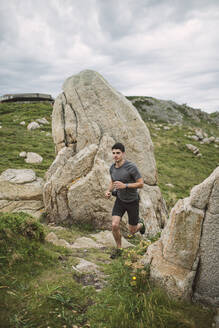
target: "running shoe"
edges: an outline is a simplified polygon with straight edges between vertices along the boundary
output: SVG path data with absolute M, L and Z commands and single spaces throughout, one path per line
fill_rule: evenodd
M 122 248 L 116 248 L 116 250 L 115 248 L 110 256 L 111 259 L 115 259 L 121 256 L 122 254 Z
M 146 233 L 145 232 L 145 227 L 144 220 L 139 218 L 138 223 L 141 223 L 142 224 L 142 228 L 138 231 L 142 234 Z

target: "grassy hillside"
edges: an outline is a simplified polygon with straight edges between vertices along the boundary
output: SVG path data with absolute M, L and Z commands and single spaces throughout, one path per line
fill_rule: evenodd
M 214 310 L 193 304 L 171 300 L 163 291 L 148 282 L 148 270 L 139 266 L 136 261 L 145 252 L 149 242 L 145 243 L 135 238 L 136 249 L 124 251 L 123 255 L 119 260 L 109 261 L 109 249 L 87 249 L 85 253 L 83 249 L 69 250 L 45 242 L 45 236 L 51 228 L 44 226 L 25 213 L 5 214 L 0 214 L 0 238 L 1 243 L 0 254 L 0 328 L 7 328 L 73 328 L 85 327 L 90 328 L 143 328 L 147 327 L 154 328 L 204 328 L 212 326 Z M 78 263 L 80 256 L 98 264 L 100 269 L 105 276 L 108 285 L 98 292 L 92 285 L 94 275 L 81 274 L 74 271 L 72 267 Z M 61 236 L 68 240 L 74 241 L 77 236 L 89 236 L 90 232 L 74 226 L 69 229 L 61 230 Z
M 51 135 L 46 137 L 46 133 L 51 132 L 51 124 L 47 125 L 43 125 L 40 129 L 29 131 L 27 129 L 27 125 L 34 120 L 45 117 L 51 123 L 52 106 L 48 102 L 42 103 L 35 103 L 0 103 L 0 126 L 3 126 L 0 129 L 0 173 L 8 168 L 20 169 L 21 168 L 30 168 L 35 170 L 38 176 L 42 177 L 54 159 L 55 154 L 54 151 L 54 146 Z M 39 164 L 29 164 L 25 163 L 24 158 L 19 157 L 19 153 L 23 151 L 30 152 L 35 152 L 42 156 L 44 160 Z M 19 125 L 21 121 L 25 121 L 26 125 Z
M 148 282 L 148 269 L 137 266 L 138 257 L 143 255 L 147 247 L 152 241 L 143 242 L 137 236 L 133 241 L 137 247 L 133 250 L 127 250 L 119 260 L 109 261 L 110 249 L 68 250 L 62 247 L 55 246 L 45 241 L 45 235 L 52 231 L 65 240 L 72 243 L 80 236 L 89 237 L 92 232 L 86 227 L 74 226 L 60 230 L 56 230 L 52 227 L 38 222 L 25 213 L 13 214 L 0 214 L 0 328 L 46 328 L 50 327 L 75 328 L 83 327 L 100 328 L 161 328 L 204 328 L 212 326 L 214 311 L 198 305 L 174 301 L 158 288 Z M 202 145 L 186 137 L 192 133 L 192 127 L 186 126 L 169 126 L 171 130 L 165 130 L 164 125 L 158 126 L 156 122 L 148 121 L 147 125 L 150 131 L 153 142 L 158 171 L 159 185 L 167 202 L 169 209 L 179 198 L 188 196 L 191 187 L 199 183 L 209 175 L 218 164 L 219 152 L 214 144 Z M 54 159 L 55 155 L 52 137 L 45 134 L 52 130 L 50 125 L 44 125 L 39 129 L 32 131 L 27 131 L 27 124 L 36 119 L 44 117 L 51 123 L 52 106 L 47 103 L 32 103 L 26 104 L 13 103 L 9 104 L 0 104 L 0 169 L 0 173 L 8 168 L 32 168 L 42 177 Z M 78 263 L 80 257 L 98 264 L 107 281 L 107 286 L 100 291 L 96 291 L 92 285 L 93 277 L 89 277 L 91 283 L 87 283 L 87 277 L 82 274 L 76 274 L 72 267 Z M 31 151 L 39 153 L 44 159 L 41 164 L 26 164 L 23 158 L 18 157 L 21 151 Z M 202 157 L 197 158 L 185 148 L 185 143 L 191 143 L 199 147 Z M 205 123 L 201 121 L 203 130 L 216 136 L 217 130 L 206 131 Z M 26 121 L 26 126 L 20 125 L 20 121 Z M 167 187 L 170 183 L 174 187 Z
M 199 127 L 210 136 L 219 136 L 219 131 L 215 125 L 210 125 L 204 121 L 196 122 L 180 126 L 169 125 L 170 131 L 163 128 L 168 124 L 160 123 L 159 128 L 156 122 L 149 120 L 146 114 L 141 112 L 142 117 L 145 121 L 150 131 L 153 143 L 158 172 L 159 185 L 169 208 L 175 204 L 176 200 L 188 196 L 191 188 L 205 179 L 219 164 L 219 148 L 215 148 L 215 144 L 202 145 L 198 142 L 188 138 L 193 132 L 193 128 Z M 1 152 L 0 161 L 0 173 L 8 168 L 33 168 L 39 176 L 43 177 L 46 171 L 55 158 L 54 146 L 51 135 L 46 137 L 46 132 L 51 132 L 51 125 L 44 125 L 39 129 L 31 131 L 27 131 L 27 124 L 38 118 L 44 117 L 51 123 L 52 106 L 48 103 L 2 103 L 0 106 L 0 127 L 0 148 Z M 20 151 L 35 152 L 41 155 L 44 159 L 41 164 L 27 164 L 19 155 Z M 191 143 L 199 148 L 202 155 L 203 156 L 199 158 L 192 154 L 184 145 Z M 26 121 L 26 126 L 20 125 L 20 121 Z M 169 187 L 165 184 L 171 184 L 175 187 Z
M 147 125 L 150 131 L 153 142 L 158 174 L 159 185 L 166 201 L 169 209 L 174 205 L 179 198 L 184 198 L 188 196 L 192 187 L 200 183 L 212 173 L 215 168 L 219 165 L 219 148 L 216 148 L 214 143 L 208 144 L 202 144 L 198 141 L 192 140 L 188 137 L 194 134 L 193 128 L 186 126 L 177 126 L 169 125 L 170 130 L 163 129 L 168 125 L 160 124 L 159 126 L 160 130 L 157 130 L 157 124 L 148 121 Z M 187 149 L 186 144 L 192 144 L 197 147 L 198 147 L 202 156 L 200 157 L 195 156 L 192 152 Z M 212 129 L 210 135 L 218 136 L 218 132 L 216 129 Z M 208 130 L 202 127 L 204 131 L 208 132 Z M 173 185 L 173 187 L 168 186 L 167 184 Z
M 140 114 L 148 120 L 154 120 L 158 122 L 173 123 L 177 122 L 190 125 L 203 124 L 206 126 L 215 126 L 219 127 L 219 111 L 209 114 L 199 109 L 192 108 L 186 104 L 179 105 L 173 101 L 169 100 L 163 100 L 151 97 L 137 96 L 130 96 L 126 98 L 131 101 L 134 106 L 136 107 Z

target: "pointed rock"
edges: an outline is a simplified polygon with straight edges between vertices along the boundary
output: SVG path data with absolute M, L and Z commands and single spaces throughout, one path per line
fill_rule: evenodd
M 86 70 L 77 75 L 72 76 L 64 82 L 62 94 L 58 96 L 55 102 L 52 117 L 52 133 L 58 156 L 47 172 L 47 179 L 44 191 L 44 200 L 49 222 L 61 223 L 72 223 L 76 222 L 81 224 L 85 222 L 102 229 L 111 229 L 111 212 L 114 200 L 105 200 L 104 194 L 110 182 L 109 169 L 112 162 L 111 147 L 117 141 L 123 142 L 126 147 L 127 158 L 137 164 L 144 180 L 144 187 L 141 191 L 140 215 L 144 218 L 147 225 L 146 235 L 154 235 L 160 232 L 166 221 L 167 215 L 166 206 L 157 183 L 157 174 L 152 142 L 147 128 L 136 109 L 125 97 L 112 88 L 102 76 L 96 72 L 90 70 Z

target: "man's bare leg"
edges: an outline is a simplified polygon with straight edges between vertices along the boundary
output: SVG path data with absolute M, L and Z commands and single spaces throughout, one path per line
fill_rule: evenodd
M 145 227 L 143 219 L 140 219 L 140 222 L 136 225 L 129 225 L 129 230 L 132 236 L 137 232 L 139 231 L 142 234 L 146 233 L 145 232 Z
M 141 224 L 143 223 L 139 223 L 136 225 L 129 225 L 129 230 L 132 235 L 133 235 L 141 229 L 143 225 Z
M 120 223 L 121 217 L 117 216 L 113 216 L 112 219 L 112 230 L 113 236 L 115 240 L 117 247 L 117 248 L 121 248 L 121 238 L 120 227 Z

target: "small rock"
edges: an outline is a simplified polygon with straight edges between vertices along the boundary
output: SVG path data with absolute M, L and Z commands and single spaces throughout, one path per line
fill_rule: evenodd
M 214 142 L 216 138 L 213 136 L 212 136 L 208 138 L 210 142 Z
M 23 121 L 19 123 L 21 124 L 19 125 L 25 125 L 26 124 L 25 121 Z
M 80 277 L 78 282 L 82 283 L 84 286 L 88 286 L 91 285 L 98 291 L 102 289 L 106 283 L 104 279 L 105 277 L 103 273 L 99 271 L 99 270 L 98 266 L 94 263 L 87 261 L 83 259 L 79 258 L 80 262 L 76 266 L 72 266 L 73 269 L 83 275 L 81 276 Z
M 23 184 L 32 182 L 36 180 L 36 174 L 33 170 L 29 169 L 8 169 L 2 173 L 0 177 L 0 180 L 9 181 L 10 183 L 19 184 Z
M 210 142 L 209 138 L 204 138 L 202 141 L 203 144 L 209 144 Z
M 195 146 L 191 144 L 186 144 L 186 146 L 189 150 L 193 152 L 193 154 L 198 155 L 199 153 L 199 149 Z
M 20 152 L 19 156 L 25 158 L 27 155 L 28 154 L 24 151 L 22 152 Z
M 199 139 L 199 137 L 194 135 L 193 134 L 190 138 L 196 141 L 200 140 Z
M 48 226 L 50 226 L 52 229 L 61 231 L 65 230 L 65 228 L 61 226 L 57 226 L 53 224 L 55 223 L 49 223 Z
M 36 123 L 37 122 L 41 124 L 49 124 L 48 120 L 46 118 L 42 118 L 40 119 L 36 119 Z
M 204 132 L 200 129 L 196 129 L 195 132 L 195 133 L 199 140 L 202 140 L 204 138 L 203 133 Z
M 174 188 L 174 185 L 170 183 L 168 183 L 165 185 L 171 188 Z
M 29 152 L 28 151 L 27 156 L 25 160 L 26 163 L 34 164 L 35 163 L 40 163 L 44 160 L 43 159 L 39 154 L 33 152 Z
M 166 130 L 170 130 L 170 127 L 166 126 L 164 126 L 163 129 Z
M 94 234 L 91 235 L 97 242 L 102 244 L 107 247 L 115 247 L 116 245 L 116 244 L 111 231 L 101 231 L 101 232 Z M 134 245 L 129 242 L 123 237 L 122 238 L 122 247 L 125 248 L 129 247 L 133 247 Z
M 71 249 L 72 248 L 70 244 L 65 240 L 63 239 L 59 239 L 55 233 L 54 232 L 50 232 L 46 237 L 45 240 L 52 243 L 53 244 L 57 246 L 60 246 Z
M 213 136 L 212 136 L 208 138 L 204 138 L 203 141 L 204 144 L 209 144 L 213 142 L 215 142 L 216 138 Z
M 87 273 L 88 272 L 98 272 L 99 270 L 98 271 L 98 266 L 95 264 L 89 261 L 83 260 L 85 259 L 80 259 L 80 260 L 79 264 L 75 267 L 78 271 Z
M 28 124 L 27 129 L 30 130 L 34 130 L 40 128 L 40 125 L 36 122 L 32 122 Z
M 78 238 L 72 246 L 72 248 L 98 248 L 98 249 L 103 247 L 103 245 L 96 243 L 93 239 L 85 237 L 80 237 L 82 238 Z

